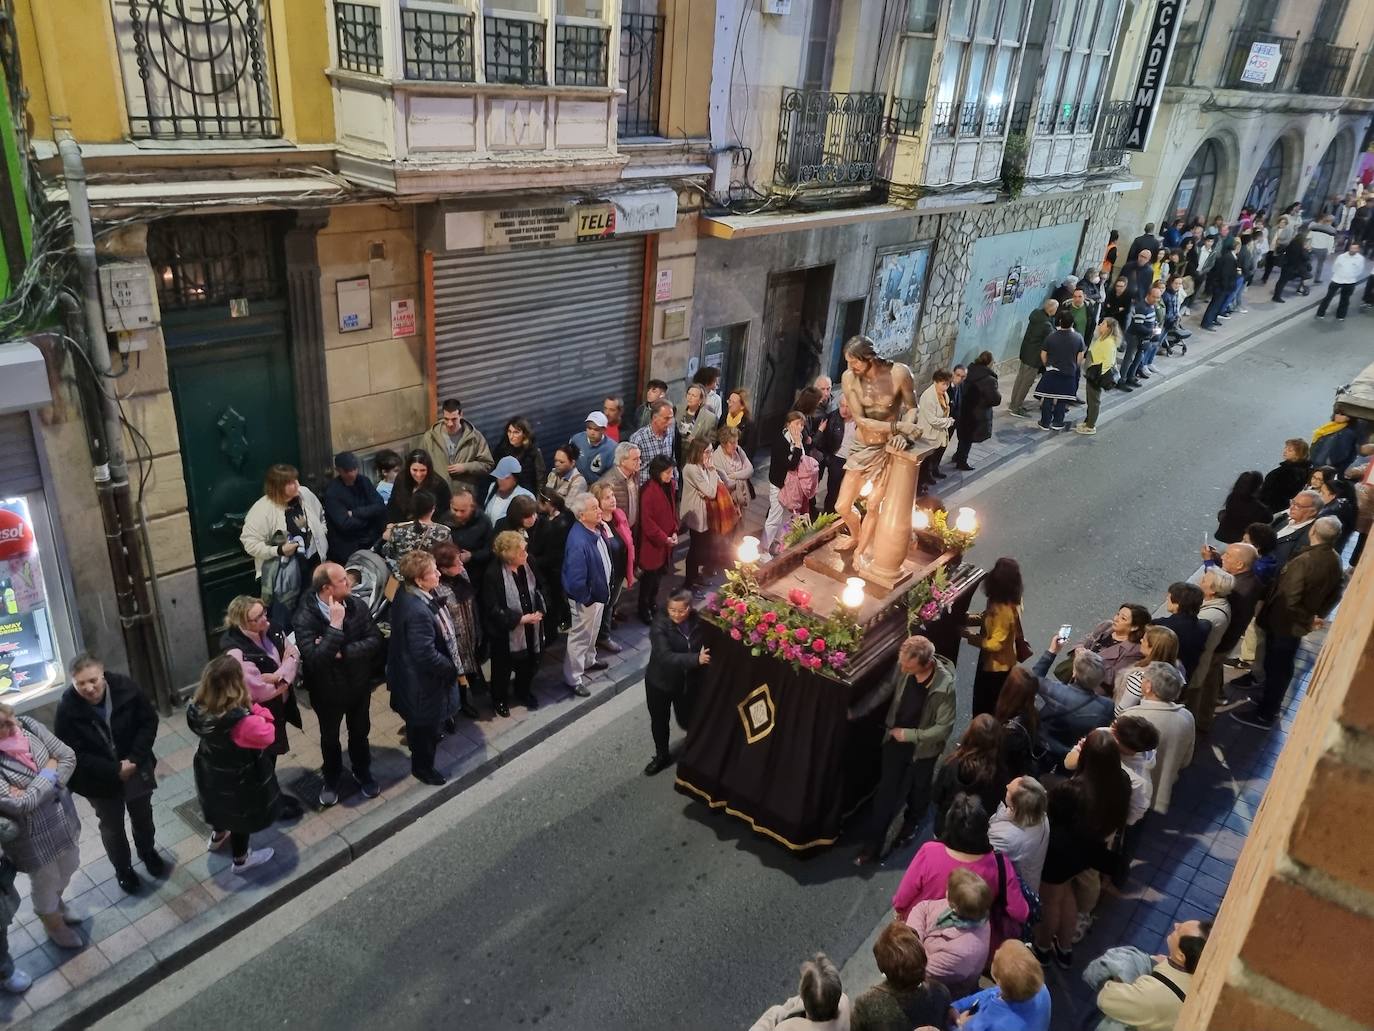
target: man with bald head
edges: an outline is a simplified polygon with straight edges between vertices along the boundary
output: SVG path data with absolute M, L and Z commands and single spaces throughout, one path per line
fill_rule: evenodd
M 1325 616 L 1337 601 L 1344 583 L 1344 565 L 1334 546 L 1342 531 L 1339 519 L 1329 516 L 1316 519 L 1307 532 L 1311 543 L 1293 555 L 1284 566 L 1267 597 L 1261 618 L 1268 634 L 1264 662 L 1265 680 L 1261 697 L 1253 709 L 1241 710 L 1232 714 L 1238 721 L 1261 730 L 1271 729 L 1277 721 L 1294 672 L 1296 656 L 1304 636 L 1325 624 Z
M 347 724 L 349 757 L 352 773 L 365 797 L 374 798 L 381 792 L 370 772 L 370 694 L 379 679 L 374 663 L 383 646 L 381 635 L 366 605 L 351 594 L 351 581 L 343 566 L 327 561 L 318 566 L 311 579 L 312 592 L 304 594 L 293 623 L 311 703 L 320 725 L 323 785 L 317 798 L 321 807 L 333 806 L 339 799 L 338 790 L 342 774 L 341 723 Z

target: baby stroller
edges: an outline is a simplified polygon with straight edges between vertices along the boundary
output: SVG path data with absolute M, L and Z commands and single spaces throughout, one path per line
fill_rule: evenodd
M 384 640 L 389 641 L 390 630 L 389 617 L 390 598 L 395 592 L 388 589 L 393 577 L 384 559 L 374 551 L 363 549 L 351 554 L 345 563 L 345 569 L 352 586 L 351 591 L 354 598 L 366 606 L 378 626 Z M 374 673 L 379 682 L 384 676 L 387 648 L 381 648 L 376 655 Z

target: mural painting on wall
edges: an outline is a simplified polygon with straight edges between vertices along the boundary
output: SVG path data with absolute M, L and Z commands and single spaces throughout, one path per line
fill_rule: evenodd
M 927 242 L 880 250 L 877 257 L 869 306 L 867 334 L 873 341 L 878 354 L 886 358 L 909 359 L 925 296 L 931 244 Z
M 982 238 L 974 242 L 959 320 L 959 336 L 954 360 L 963 361 L 983 350 L 989 350 L 998 362 L 1017 357 L 1029 314 L 1044 302 L 1063 279 L 1072 273 L 1084 226 L 1082 221 Z

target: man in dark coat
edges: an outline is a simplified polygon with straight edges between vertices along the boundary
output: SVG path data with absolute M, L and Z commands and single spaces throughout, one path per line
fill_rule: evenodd
M 1195 584 L 1181 581 L 1171 584 L 1168 589 L 1166 604 L 1169 615 L 1151 621 L 1155 625 L 1170 629 L 1178 640 L 1179 660 L 1184 668 L 1186 677 L 1191 679 L 1204 651 L 1210 628 L 1198 615 L 1204 600 L 1203 591 Z
M 396 594 L 391 606 L 391 628 L 386 671 L 392 709 L 405 721 L 407 738 L 412 755 L 412 775 L 424 783 L 440 787 L 447 782 L 434 766 L 441 724 L 448 714 L 452 697 L 456 694 L 458 670 L 450 640 L 455 636 L 447 609 L 434 592 L 442 580 L 432 555 L 419 549 L 401 557 L 400 572 L 404 586 Z
M 1144 298 L 1154 283 L 1154 275 L 1153 256 L 1155 252 L 1147 249 L 1139 252 L 1134 260 L 1123 271 L 1121 276 L 1127 280 L 1127 291 L 1133 299 L 1139 300 Z
M 675 714 L 679 729 L 688 730 L 694 693 L 710 659 L 709 651 L 702 643 L 702 626 L 698 615 L 692 608 L 691 591 L 679 589 L 670 596 L 664 611 L 653 620 L 650 630 L 651 654 L 645 674 L 646 698 L 656 753 L 644 769 L 645 775 L 652 776 L 669 766 L 672 760 L 669 750 L 669 713 Z
M 973 471 L 968 459 L 972 445 L 990 439 L 994 409 L 1001 401 L 997 376 L 992 368 L 993 354 L 984 350 L 974 361 L 961 388 L 961 399 L 956 424 L 959 442 L 954 458 L 955 467 L 963 471 Z
M 123 819 L 127 810 L 132 828 L 135 847 L 149 874 L 158 879 L 166 873 L 166 864 L 156 849 L 151 797 L 155 786 L 153 746 L 157 735 L 158 717 L 152 705 L 129 677 L 105 670 L 100 660 L 89 654 L 79 655 L 70 666 L 72 685 L 63 693 L 56 714 L 54 733 L 76 753 L 76 767 L 68 785 L 71 791 L 88 799 L 98 819 L 102 841 L 120 887 L 129 894 L 137 893 L 142 883 L 134 871 Z
M 448 511 L 444 513 L 436 513 L 436 520 L 450 528 L 452 541 L 460 550 L 460 560 L 467 571 L 472 584 L 480 584 L 492 554 L 491 548 L 495 533 L 491 521 L 478 505 L 474 494 L 470 488 L 460 485 L 454 489 Z
M 380 537 L 384 528 L 386 506 L 370 479 L 359 474 L 359 459 L 351 452 L 341 452 L 334 457 L 336 475 L 323 489 L 323 503 L 328 529 L 328 559 L 343 564 L 355 551 L 370 548 Z
M 1294 673 L 1296 658 L 1303 637 L 1317 628 L 1339 597 L 1344 581 L 1344 564 L 1332 546 L 1342 533 L 1339 521 L 1333 517 L 1323 517 L 1314 523 L 1310 531 L 1311 544 L 1296 555 L 1283 567 L 1266 599 L 1261 616 L 1267 635 L 1264 662 L 1265 677 L 1262 696 L 1252 711 L 1241 710 L 1233 714 L 1238 721 L 1261 730 L 1272 729 L 1278 719 L 1281 707 Z
M 1162 246 L 1162 241 L 1154 235 L 1155 223 L 1147 223 L 1144 227 L 1144 232 L 1133 240 L 1127 252 L 1126 259 L 1128 265 L 1135 263 L 1141 251 L 1148 250 L 1153 254 L 1159 252 Z
M 1043 370 L 1040 355 L 1045 340 L 1054 328 L 1054 320 L 1059 308 L 1059 303 L 1051 298 L 1045 301 L 1041 308 L 1030 314 L 1019 352 L 1020 365 L 1013 388 L 1007 414 L 1022 418 L 1031 418 L 1030 413 L 1025 410 L 1025 401 L 1037 378 Z
M 1239 239 L 1233 238 L 1223 242 L 1207 280 L 1210 293 L 1210 301 L 1201 321 L 1201 328 L 1208 331 L 1217 331 L 1217 321 L 1224 312 L 1227 304 L 1234 293 L 1240 270 L 1238 258 Z
M 325 808 L 338 802 L 338 786 L 342 771 L 340 723 L 347 724 L 350 766 L 365 798 L 375 798 L 381 791 L 370 773 L 370 695 L 374 685 L 373 660 L 382 647 L 382 637 L 366 605 L 352 596 L 345 567 L 331 561 L 319 565 L 312 577 L 312 592 L 304 595 L 294 618 L 295 637 L 304 670 L 304 683 L 319 723 L 324 783 L 319 794 L 319 804 Z

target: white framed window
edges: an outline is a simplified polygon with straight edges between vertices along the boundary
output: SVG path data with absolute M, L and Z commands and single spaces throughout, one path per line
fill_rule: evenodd
M 1092 132 L 1101 105 L 1107 67 L 1123 0 L 1060 0 L 1052 37 L 1046 41 L 1050 51 L 1046 60 L 1039 108 L 1036 119 L 1037 131 L 1044 134 L 1057 133 Z
M 892 115 L 899 131 L 910 132 L 926 121 L 937 136 L 1001 136 L 1006 130 L 1011 102 L 1010 90 L 1017 54 L 1023 42 L 1029 0 L 948 0 L 943 35 L 939 41 L 940 69 L 930 102 L 933 106 L 929 119 L 924 116 L 927 97 L 931 95 L 929 78 L 937 49 L 937 24 L 941 5 L 939 0 L 909 0 Z

